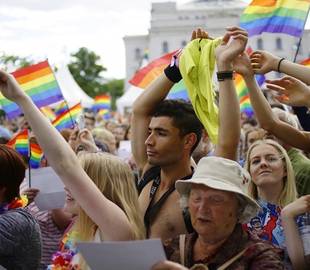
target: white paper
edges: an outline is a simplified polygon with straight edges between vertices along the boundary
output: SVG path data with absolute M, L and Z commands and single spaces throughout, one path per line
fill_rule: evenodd
M 6 270 L 6 268 L 4 268 L 4 267 L 0 265 L 0 270 Z
M 63 208 L 65 201 L 65 197 L 64 186 L 62 182 L 59 177 L 51 167 L 43 167 L 45 168 L 33 169 L 31 171 L 31 187 L 39 189 L 40 191 L 36 197 L 35 202 L 37 206 L 40 210 L 49 210 L 54 209 Z M 29 182 L 29 173 L 27 169 L 26 175 L 28 184 Z
M 166 259 L 161 240 L 159 239 L 147 239 L 149 240 L 118 242 L 103 242 L 99 243 L 85 242 L 78 242 L 77 245 L 78 249 L 81 253 L 89 266 L 91 270 L 114 270 L 118 269 L 135 270 L 150 270 L 153 265 L 158 262 Z

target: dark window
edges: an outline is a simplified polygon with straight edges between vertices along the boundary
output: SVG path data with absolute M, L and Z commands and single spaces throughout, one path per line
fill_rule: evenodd
M 280 38 L 276 38 L 276 49 L 279 50 L 283 50 L 282 41 L 282 39 Z
M 168 53 L 169 49 L 168 46 L 168 42 L 166 41 L 165 40 L 162 44 L 162 53 Z
M 141 49 L 140 48 L 136 48 L 135 51 L 135 60 L 140 60 L 141 58 Z

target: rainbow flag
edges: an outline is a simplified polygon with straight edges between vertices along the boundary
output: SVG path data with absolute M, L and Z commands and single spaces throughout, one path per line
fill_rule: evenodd
M 35 104 L 39 107 L 43 107 L 56 102 L 60 100 L 63 100 L 63 96 L 51 68 L 50 67 L 48 61 L 45 61 L 40 63 L 20 69 L 12 73 L 22 89 L 29 95 Z M 10 119 L 17 116 L 22 112 L 18 105 L 5 98 L 4 96 L 0 94 L 0 104 L 2 108 L 6 113 L 8 118 Z
M 302 36 L 306 19 L 307 19 L 308 12 L 310 4 L 309 0 L 253 0 L 245 10 L 240 19 L 240 26 L 248 31 L 250 37 L 251 36 L 258 35 L 264 32 L 275 33 L 283 33 L 298 37 Z
M 50 121 L 53 121 L 56 117 L 56 116 L 55 112 L 52 110 L 53 109 L 47 106 L 43 107 L 41 107 L 40 110 Z
M 96 113 L 104 119 L 109 119 L 111 118 L 110 111 L 107 109 L 101 109 Z
M 31 168 L 35 169 L 40 167 L 40 164 L 43 157 L 43 152 L 39 145 L 33 142 L 31 142 L 30 145 L 30 155 L 29 164 Z
M 57 117 L 58 116 L 62 114 L 68 110 L 69 109 L 68 105 L 66 101 L 63 101 L 61 102 L 56 106 L 54 110 Z
M 62 114 L 57 117 L 52 123 L 55 128 L 59 131 L 60 131 L 65 128 L 74 128 L 77 117 L 82 111 L 81 103 L 78 103 Z
M 28 157 L 29 153 L 29 141 L 28 130 L 26 129 L 24 130 L 23 130 L 14 136 L 7 144 L 7 145 L 11 147 L 21 154 L 22 155 Z
M 239 100 L 240 106 L 240 111 L 243 112 L 244 112 L 250 117 L 252 116 L 254 112 L 253 110 L 250 102 L 249 91 L 241 75 L 240 74 L 236 74 L 234 79 L 235 85 L 235 86 Z M 264 75 L 255 75 L 258 85 L 260 86 L 264 83 L 265 79 Z
M 305 66 L 310 67 L 310 58 L 309 58 L 307 59 L 306 59 L 300 62 L 300 64 Z
M 148 87 L 152 82 L 155 79 L 160 75 L 161 75 L 166 66 L 171 62 L 171 57 L 177 52 L 175 51 L 170 53 L 169 53 L 159 58 L 154 60 L 146 66 L 139 70 L 137 72 L 129 82 L 131 84 L 144 89 Z
M 189 100 L 186 87 L 182 79 L 181 81 L 173 86 L 169 93 L 167 97 L 167 99 L 180 99 Z
M 96 111 L 98 111 L 102 109 L 110 109 L 111 107 L 111 100 L 110 96 L 106 95 L 99 95 L 101 96 L 96 96 L 94 100 L 93 110 Z

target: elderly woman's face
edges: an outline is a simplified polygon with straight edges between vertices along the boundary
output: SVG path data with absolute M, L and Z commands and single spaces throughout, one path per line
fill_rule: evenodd
M 192 225 L 199 235 L 209 238 L 212 241 L 219 241 L 228 237 L 232 232 L 237 222 L 238 202 L 236 195 L 230 192 L 222 191 L 210 188 L 203 185 L 194 184 L 191 190 L 189 200 L 189 209 L 191 217 Z

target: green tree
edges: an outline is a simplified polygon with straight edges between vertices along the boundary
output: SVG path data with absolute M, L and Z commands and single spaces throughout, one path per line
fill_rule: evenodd
M 22 57 L 14 55 L 8 55 L 4 53 L 3 52 L 1 56 L 0 54 L 0 63 L 1 67 L 5 70 L 7 70 L 9 69 L 13 71 L 14 70 L 31 65 L 35 62 L 34 61 L 28 57 Z
M 68 67 L 71 73 L 78 84 L 89 96 L 94 97 L 102 92 L 102 85 L 103 77 L 101 76 L 101 72 L 106 71 L 106 68 L 98 63 L 101 57 L 94 53 L 96 52 L 91 51 L 84 47 L 81 47 L 76 53 L 70 54 L 73 58 L 72 62 L 68 63 Z
M 113 79 L 103 85 L 103 92 L 108 93 L 110 94 L 111 98 L 111 106 L 112 110 L 115 110 L 116 108 L 116 99 L 124 94 L 124 79 Z

